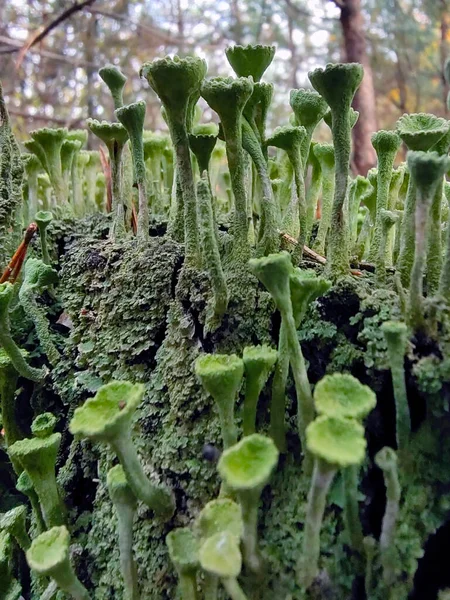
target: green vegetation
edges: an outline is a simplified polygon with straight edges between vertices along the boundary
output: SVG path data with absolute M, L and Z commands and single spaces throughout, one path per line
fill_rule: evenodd
M 168 57 L 143 64 L 141 73 L 160 100 L 170 137 L 145 130 L 146 101 L 125 103 L 127 79 L 116 66 L 99 71 L 111 94 L 116 121 L 87 120 L 101 151 L 81 150 L 88 138 L 86 130 L 44 129 L 33 132 L 22 156 L 4 119 L 0 121 L 0 212 L 2 271 L 0 286 L 0 594 L 6 598 L 51 598 L 223 600 L 409 599 L 416 596 L 427 565 L 428 539 L 447 521 L 450 454 L 448 400 L 450 375 L 449 264 L 449 121 L 424 113 L 402 116 L 395 131 L 379 131 L 371 138 L 379 165 L 365 177 L 350 174 L 351 132 L 361 117 L 351 106 L 364 72 L 359 64 L 332 64 L 308 74 L 315 91 L 300 88 L 290 92 L 291 119 L 271 131 L 267 130 L 274 87 L 261 80 L 274 59 L 274 46 L 231 47 L 226 55 L 237 77 L 208 79 L 206 61 L 196 57 Z M 312 140 L 322 120 L 332 129 L 333 145 Z M 442 576 L 428 596 L 434 600 L 450 583 Z M 206 122 L 205 101 L 221 124 Z M 410 149 L 400 165 L 401 140 Z M 14 163 L 17 177 L 5 176 Z

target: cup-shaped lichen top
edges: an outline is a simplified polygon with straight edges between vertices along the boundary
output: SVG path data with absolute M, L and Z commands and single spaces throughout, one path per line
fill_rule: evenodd
M 171 560 L 175 567 L 178 573 L 185 575 L 194 574 L 198 567 L 198 555 L 199 545 L 197 539 L 189 528 L 177 528 L 169 533 L 166 537 L 166 542 Z
M 95 119 L 88 118 L 86 122 L 89 128 L 100 140 L 104 142 L 109 150 L 115 142 L 121 145 L 125 144 L 129 137 L 128 133 L 124 126 L 120 123 L 105 121 L 99 121 Z
M 31 426 L 31 430 L 34 436 L 39 438 L 43 438 L 47 437 L 52 434 L 57 423 L 57 419 L 54 414 L 47 412 L 43 413 L 34 419 Z
M 244 438 L 232 447 L 224 451 L 218 463 L 218 470 L 220 475 L 229 487 L 237 491 L 254 490 L 260 490 L 267 484 L 272 473 L 277 464 L 279 453 L 277 448 L 272 439 L 260 434 L 253 434 Z
M 327 64 L 325 69 L 319 68 L 309 72 L 308 76 L 314 88 L 326 101 L 332 111 L 338 111 L 349 110 L 354 96 L 363 78 L 364 71 L 362 65 L 355 63 L 337 64 Z
M 261 381 L 263 386 L 278 358 L 278 354 L 276 350 L 266 345 L 260 345 L 258 346 L 249 346 L 244 348 L 243 355 L 244 368 L 246 376 L 246 378 L 250 378 L 254 381 Z
M 81 147 L 82 147 L 87 143 L 88 137 L 88 131 L 84 129 L 75 129 L 68 131 L 66 138 L 68 140 L 77 141 L 81 143 Z
M 404 114 L 397 122 L 397 132 L 409 150 L 427 151 L 441 139 L 449 131 L 449 122 L 442 118 L 437 117 L 431 114 L 423 113 L 415 113 L 413 114 Z
M 270 293 L 277 307 L 280 312 L 290 311 L 290 276 L 293 271 L 293 267 L 289 253 L 283 251 L 276 254 L 270 254 L 265 257 L 250 260 L 248 264 L 251 272 L 254 274 Z
M 293 152 L 298 152 L 300 156 L 302 143 L 306 137 L 306 129 L 302 126 L 292 126 L 291 125 L 278 127 L 276 128 L 266 142 L 268 146 L 273 146 L 282 149 L 292 155 Z
M 38 226 L 40 231 L 45 230 L 51 222 L 53 220 L 53 216 L 52 212 L 48 211 L 41 210 L 36 213 L 34 219 Z
M 290 104 L 294 112 L 297 124 L 303 126 L 307 129 L 314 129 L 327 112 L 328 106 L 326 102 L 318 92 L 312 90 L 302 89 L 292 89 L 290 92 Z
M 406 346 L 408 338 L 408 329 L 405 323 L 398 321 L 386 321 L 381 325 L 381 329 L 383 333 L 388 344 L 392 347 L 403 357 L 406 350 Z
M 230 532 L 225 530 L 218 533 L 207 539 L 200 549 L 199 556 L 201 567 L 206 571 L 219 577 L 228 578 L 236 578 L 240 573 L 242 566 L 242 557 L 239 548 L 239 539 Z
M 0 531 L 5 531 L 15 538 L 21 547 L 26 550 L 30 544 L 30 540 L 28 535 L 26 526 L 27 510 L 26 506 L 22 505 L 19 505 L 10 510 L 6 513 L 0 516 Z
M 25 289 L 42 290 L 58 282 L 58 276 L 56 271 L 49 265 L 44 263 L 42 260 L 34 258 L 30 258 L 25 262 L 24 279 L 21 290 L 21 294 Z
M 127 78 L 116 66 L 109 64 L 99 70 L 99 75 L 110 90 L 114 103 L 114 109 L 120 108 L 123 104 L 123 91 Z
M 237 539 L 241 539 L 244 531 L 241 506 L 229 498 L 220 498 L 211 501 L 205 505 L 198 517 L 195 524 L 195 532 L 201 544 L 209 538 L 223 531 L 228 531 L 234 535 Z
M 248 45 L 246 46 L 236 45 L 227 48 L 225 52 L 228 60 L 234 71 L 238 77 L 246 77 L 251 76 L 255 82 L 259 82 L 265 72 L 273 60 L 276 50 L 275 46 L 259 45 Z
M 339 417 L 361 419 L 365 418 L 368 414 L 376 405 L 376 395 L 368 386 L 361 384 L 353 375 L 336 373 L 332 375 L 327 375 L 320 380 L 316 386 L 314 392 L 314 400 L 316 409 L 319 414 L 335 417 Z
M 321 167 L 323 171 L 330 172 L 334 170 L 335 166 L 335 156 L 334 147 L 332 144 L 324 143 L 316 143 L 313 147 L 313 152 L 315 157 L 319 160 Z
M 92 439 L 98 441 L 108 441 L 113 439 L 130 426 L 135 410 L 142 400 L 145 390 L 144 385 L 139 383 L 135 384 L 125 381 L 113 381 L 100 387 L 95 396 L 85 402 L 83 406 L 76 409 L 69 426 L 71 433 L 76 436 Z
M 440 156 L 437 152 L 409 151 L 407 157 L 407 163 L 411 178 L 414 182 L 420 192 L 431 196 L 434 194 L 438 184 L 448 170 L 450 165 L 450 159 L 446 156 Z
M 205 388 L 218 404 L 220 406 L 228 404 L 230 398 L 234 399 L 241 385 L 244 371 L 244 365 L 242 359 L 235 355 L 207 354 L 197 358 L 195 365 L 195 371 Z
M 310 303 L 326 293 L 331 288 L 331 282 L 324 278 L 318 277 L 313 270 L 303 270 L 299 268 L 295 268 L 290 276 L 290 287 L 292 306 L 297 328 L 299 327 L 302 320 Z
M 66 139 L 63 143 L 61 149 L 61 158 L 62 174 L 67 180 L 71 171 L 72 166 L 74 158 L 81 149 L 82 144 L 79 140 L 74 140 Z
M 236 78 L 230 78 L 217 77 L 204 81 L 201 87 L 201 94 L 211 108 L 218 114 L 224 128 L 232 127 L 236 127 L 242 114 L 242 112 L 253 91 L 253 82 L 251 78 L 244 77 Z
M 401 138 L 397 132 L 393 131 L 380 130 L 372 135 L 371 140 L 373 146 L 379 156 L 382 154 L 389 154 L 394 153 L 394 157 L 401 144 Z
M 25 176 L 28 178 L 35 176 L 42 170 L 42 166 L 41 162 L 38 157 L 38 156 L 32 153 L 22 153 L 21 156 L 22 164 L 24 168 Z
M 375 456 L 375 462 L 378 467 L 384 471 L 388 471 L 392 469 L 396 469 L 398 460 L 397 457 L 397 453 L 391 448 L 386 446 L 381 449 Z
M 32 544 L 26 554 L 28 563 L 36 573 L 47 576 L 52 576 L 59 573 L 60 569 L 69 561 L 69 552 L 70 536 L 66 526 L 57 526 L 41 534 L 33 540 Z
M 325 462 L 338 468 L 361 464 L 364 459 L 366 447 L 366 441 L 364 435 L 364 428 L 360 423 L 352 419 L 347 419 L 323 415 L 316 418 L 306 429 L 306 437 L 308 450 L 316 457 L 325 461 Z
M 143 64 L 140 71 L 141 77 L 145 77 L 154 91 L 158 95 L 166 110 L 175 111 L 186 111 L 189 99 L 192 94 L 198 93 L 201 83 L 206 75 L 207 67 L 206 61 L 197 57 L 192 57 L 180 58 L 174 55 L 174 58 L 167 57 Z
M 65 128 L 58 128 L 54 129 L 48 128 L 44 128 L 30 132 L 30 134 L 32 139 L 40 146 L 45 155 L 47 160 L 50 158 L 59 157 L 62 145 L 67 138 L 68 130 Z M 48 162 L 47 164 L 43 164 L 44 168 L 48 168 Z M 37 158 L 40 158 L 39 154 Z
M 121 464 L 117 464 L 108 471 L 107 478 L 107 486 L 110 497 L 112 501 L 115 505 L 126 505 L 135 508 L 137 504 L 137 499 L 130 487 L 124 470 Z
M 217 135 L 197 134 L 188 134 L 190 150 L 195 154 L 199 168 L 201 174 L 206 170 L 207 170 L 214 147 L 217 141 Z
M 274 92 L 274 88 L 273 84 L 264 82 L 256 82 L 253 87 L 253 92 L 244 109 L 244 115 L 248 118 L 250 122 L 254 121 L 260 134 L 262 134 L 264 130 L 268 110 L 272 100 Z
M 8 452 L 12 459 L 18 461 L 32 477 L 37 476 L 42 476 L 42 478 L 46 478 L 49 472 L 54 473 L 55 464 L 61 440 L 61 433 L 54 433 L 44 438 L 29 438 L 17 441 L 8 448 Z

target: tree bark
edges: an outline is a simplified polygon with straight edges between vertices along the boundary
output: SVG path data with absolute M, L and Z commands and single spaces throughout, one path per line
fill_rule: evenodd
M 361 114 L 353 130 L 353 141 L 354 147 L 353 164 L 358 174 L 366 175 L 368 170 L 376 165 L 376 154 L 371 143 L 371 136 L 377 129 L 376 105 L 372 71 L 366 51 L 366 41 L 363 18 L 361 10 L 361 0 L 334 0 L 341 11 L 340 20 L 343 33 L 346 62 L 358 62 L 364 66 L 364 77 L 360 87 L 355 96 L 353 107 Z
M 447 99 L 449 91 L 449 86 L 445 76 L 445 66 L 448 54 L 448 47 L 447 38 L 449 29 L 449 25 L 448 4 L 447 0 L 440 0 L 441 15 L 440 30 L 441 34 L 440 45 L 440 63 L 442 87 L 443 98 L 444 114 L 448 115 Z

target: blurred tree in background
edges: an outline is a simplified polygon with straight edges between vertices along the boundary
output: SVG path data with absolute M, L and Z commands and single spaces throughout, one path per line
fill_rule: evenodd
M 355 102 L 355 108 L 361 112 L 360 123 L 353 133 L 358 151 L 354 159 L 356 171 L 365 172 L 374 160 L 369 136 L 377 127 L 392 128 L 397 118 L 404 112 L 426 111 L 445 116 L 447 90 L 442 71 L 450 39 L 449 0 L 77 0 L 0 0 L 0 75 L 19 136 L 26 137 L 29 130 L 46 125 L 83 126 L 85 117 L 112 118 L 112 104 L 97 74 L 99 68 L 109 62 L 119 65 L 129 78 L 128 100 L 144 99 L 148 102 L 147 125 L 152 130 L 163 126 L 158 102 L 138 75 L 140 63 L 168 53 L 199 53 L 208 60 L 209 75 L 232 74 L 222 50 L 231 43 L 255 43 L 276 44 L 278 48 L 276 58 L 266 77 L 276 84 L 275 106 L 272 112 L 273 124 L 282 124 L 289 116 L 288 93 L 290 88 L 308 86 L 307 71 L 330 61 L 361 61 L 366 69 L 365 81 Z

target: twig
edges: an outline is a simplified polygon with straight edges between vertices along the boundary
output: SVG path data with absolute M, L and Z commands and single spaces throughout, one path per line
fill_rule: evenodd
M 39 114 L 34 115 L 28 113 L 24 111 L 17 110 L 13 108 L 8 107 L 8 112 L 12 115 L 24 118 L 28 120 L 45 122 L 49 122 L 64 126 L 67 126 L 68 121 L 65 119 L 54 117 L 50 117 L 45 115 Z M 83 119 L 78 119 L 74 120 L 70 120 L 70 124 L 74 125 L 82 122 Z
M 323 265 L 327 264 L 326 258 L 317 253 L 313 250 L 305 245 L 303 248 L 303 254 L 307 256 L 310 259 Z M 281 237 L 289 243 L 296 246 L 298 244 L 297 240 L 288 234 L 284 232 L 280 231 Z M 351 274 L 357 276 L 362 276 L 362 272 L 358 269 L 350 269 Z M 363 269 L 367 266 L 372 266 L 365 263 L 360 264 L 361 269 Z
M 20 51 L 16 64 L 16 69 L 19 69 L 29 49 L 44 39 L 51 31 L 68 18 L 85 7 L 92 4 L 97 0 L 85 0 L 80 3 L 76 2 L 69 8 L 62 13 L 45 27 L 35 32 Z
M 63 55 L 38 48 L 30 48 L 29 53 L 36 53 L 43 57 L 66 63 L 71 65 L 75 65 L 82 67 L 89 67 L 97 69 L 98 65 L 84 61 L 73 60 Z M 0 47 L 0 55 L 7 54 L 13 54 L 19 52 L 23 47 L 23 43 L 19 40 L 0 35 L 0 42 L 5 44 L 5 47 Z

